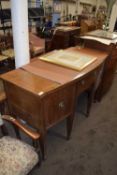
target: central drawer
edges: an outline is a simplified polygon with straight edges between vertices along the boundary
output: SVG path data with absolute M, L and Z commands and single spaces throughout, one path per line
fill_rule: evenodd
M 49 94 L 48 95 L 48 96 L 44 98 L 44 112 L 46 128 L 48 128 L 53 125 L 59 121 L 60 121 L 68 116 L 73 113 L 74 109 L 75 97 L 75 86 L 71 85 L 73 86 L 69 85 L 71 86 L 61 88 L 56 91 Z
M 81 79 L 77 84 L 77 94 L 76 92 L 77 96 L 81 93 L 88 89 L 95 83 L 96 83 L 97 75 L 98 77 L 99 70 L 96 70 L 92 72 Z

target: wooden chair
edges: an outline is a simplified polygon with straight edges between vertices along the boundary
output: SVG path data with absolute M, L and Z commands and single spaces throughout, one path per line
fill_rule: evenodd
M 31 129 L 30 129 L 16 119 L 8 115 L 4 115 L 0 116 L 0 128 L 4 136 L 1 138 L 0 139 L 0 175 L 26 175 L 37 165 L 41 163 L 39 147 L 38 148 L 38 144 L 40 136 L 41 135 Z M 25 143 L 18 139 L 8 136 L 7 128 L 6 127 L 4 121 L 6 121 L 10 123 L 16 127 L 20 129 L 30 137 L 34 140 L 35 146 L 35 148 Z

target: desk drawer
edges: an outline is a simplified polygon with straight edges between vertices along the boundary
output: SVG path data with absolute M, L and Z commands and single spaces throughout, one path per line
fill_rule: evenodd
M 92 72 L 77 83 L 77 95 L 78 95 L 91 87 L 91 85 L 93 85 L 96 81 L 99 71 L 100 70 L 96 70 Z
M 62 88 L 58 90 L 57 91 L 50 94 L 44 99 L 44 114 L 45 118 L 46 128 L 48 128 L 52 125 L 63 119 L 72 113 L 74 108 L 75 98 L 75 86 L 71 86 L 71 84 L 69 88 L 69 86 L 67 87 Z

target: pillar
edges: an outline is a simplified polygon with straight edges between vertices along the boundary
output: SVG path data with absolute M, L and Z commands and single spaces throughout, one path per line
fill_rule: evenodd
M 28 1 L 26 0 L 11 0 L 11 10 L 12 18 L 13 36 L 14 46 L 15 58 L 15 62 L 16 68 L 18 68 L 28 63 L 29 63 L 30 58 L 29 51 L 29 40 L 28 23 Z

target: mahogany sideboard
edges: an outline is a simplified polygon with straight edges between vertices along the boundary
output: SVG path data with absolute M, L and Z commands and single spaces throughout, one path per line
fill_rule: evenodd
M 8 101 L 9 109 L 12 114 L 19 117 L 24 120 L 33 127 L 39 131 L 41 136 L 40 140 L 42 153 L 43 153 L 43 159 L 45 155 L 45 137 L 48 129 L 62 120 L 66 118 L 67 122 L 67 138 L 69 138 L 71 133 L 76 103 L 76 97 L 84 91 L 88 89 L 89 95 L 89 100 L 87 114 L 91 107 L 94 91 L 97 85 L 97 79 L 99 79 L 99 74 L 107 57 L 107 53 L 88 48 L 80 49 L 77 47 L 68 49 L 75 52 L 84 53 L 97 57 L 97 60 L 91 64 L 81 71 L 77 71 L 67 68 L 49 63 L 40 60 L 40 59 L 36 58 L 29 64 L 21 68 L 7 73 L 2 75 L 1 78 L 3 79 L 6 93 Z

